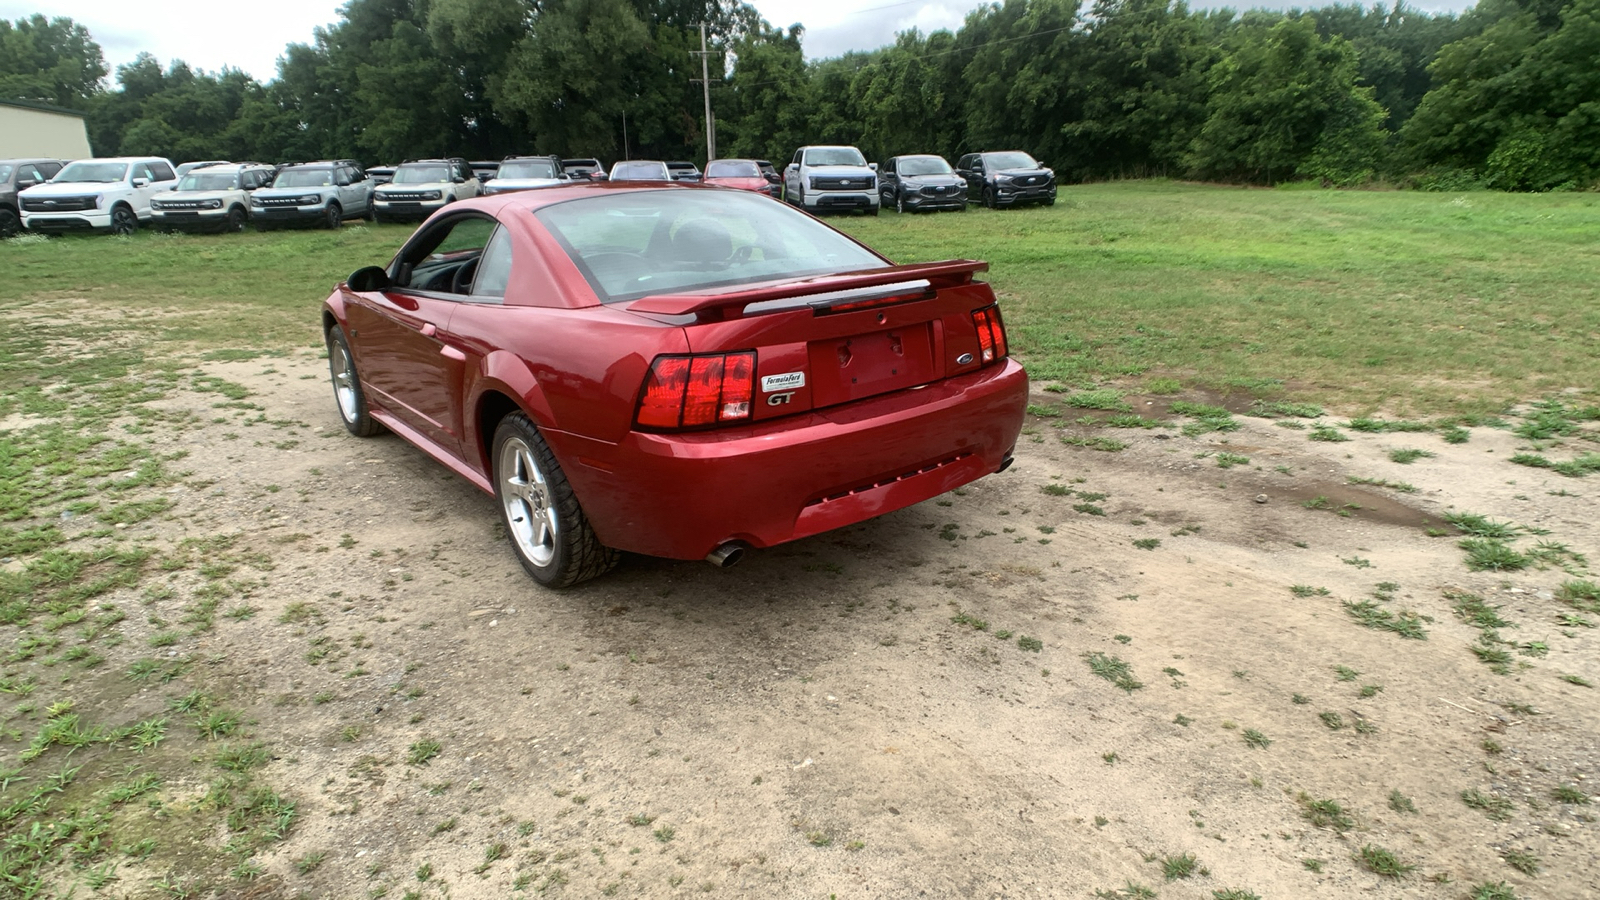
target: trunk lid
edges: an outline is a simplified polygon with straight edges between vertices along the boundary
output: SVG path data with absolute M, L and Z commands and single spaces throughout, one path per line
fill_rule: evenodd
M 953 261 L 901 266 L 708 292 L 649 296 L 630 303 L 630 312 L 683 325 L 691 352 L 698 354 L 754 350 L 757 355 L 755 392 L 751 406 L 751 421 L 828 408 L 879 394 L 917 387 L 982 367 L 978 333 L 971 313 L 995 303 L 991 288 L 972 276 L 987 269 L 987 263 L 968 260 Z

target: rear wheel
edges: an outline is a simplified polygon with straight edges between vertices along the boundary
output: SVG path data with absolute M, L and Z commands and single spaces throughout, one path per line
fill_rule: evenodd
M 0 208 L 0 238 L 8 238 L 17 234 L 20 230 L 20 219 L 16 212 L 7 208 Z
M 110 230 L 113 234 L 122 235 L 131 235 L 137 230 L 138 224 L 137 218 L 131 209 L 124 205 L 119 205 L 112 210 Z
M 329 203 L 325 210 L 323 226 L 329 230 L 341 228 L 343 216 L 342 208 L 336 203 Z
M 344 425 L 352 434 L 362 437 L 370 437 L 383 431 L 383 427 L 370 417 L 348 342 L 340 325 L 334 324 L 328 331 L 326 337 L 331 378 L 337 406 Z
M 495 493 L 500 502 L 503 521 L 520 563 L 535 580 L 550 588 L 567 587 L 603 574 L 618 562 L 619 553 L 602 545 L 594 534 L 562 470 L 542 436 L 524 414 L 516 412 L 503 419 L 495 430 L 492 455 Z

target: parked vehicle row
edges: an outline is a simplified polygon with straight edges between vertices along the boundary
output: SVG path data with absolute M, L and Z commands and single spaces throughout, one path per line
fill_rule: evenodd
M 874 217 L 885 204 L 900 212 L 963 210 L 974 200 L 994 209 L 1033 202 L 1052 206 L 1058 193 L 1054 173 L 1025 152 L 1003 151 L 965 154 L 954 168 L 940 156 L 925 154 L 894 156 L 881 165 L 868 162 L 858 148 L 841 144 L 801 146 L 781 175 L 766 159 L 714 159 L 704 171 L 687 161 L 623 160 L 608 169 L 597 159 L 515 155 L 496 162 L 448 158 L 408 160 L 396 166 L 364 167 L 350 159 L 272 165 L 218 161 L 191 162 L 175 167 L 167 159 L 148 157 L 79 160 L 66 165 L 56 160 L 0 160 L 0 238 L 24 229 L 49 233 L 91 229 L 127 235 L 141 225 L 184 231 L 239 231 L 250 221 L 263 231 L 294 224 L 335 228 L 352 217 L 384 222 L 423 220 L 444 206 L 474 197 L 598 180 L 700 182 L 768 194 L 814 214 L 859 210 Z

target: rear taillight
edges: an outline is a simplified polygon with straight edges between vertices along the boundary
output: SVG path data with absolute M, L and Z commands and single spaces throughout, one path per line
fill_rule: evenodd
M 997 304 L 973 312 L 972 316 L 980 344 L 980 363 L 988 364 L 1005 357 L 1008 352 L 1004 329 Z
M 672 429 L 698 427 L 750 420 L 754 390 L 755 352 L 745 352 L 689 356 L 663 356 L 655 358 L 642 389 L 635 420 L 639 427 L 654 429 Z

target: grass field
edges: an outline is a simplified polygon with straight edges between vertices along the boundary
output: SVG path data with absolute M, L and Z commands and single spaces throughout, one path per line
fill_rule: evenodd
M 1552 391 L 1600 384 L 1600 356 L 1592 351 L 1600 322 L 1600 196 L 1246 190 L 1157 181 L 1068 187 L 1054 208 L 829 220 L 899 262 L 970 256 L 991 261 L 990 279 L 1003 299 L 1014 346 L 1035 378 L 1085 388 L 1115 380 L 1131 390 L 1153 377 L 1178 378 L 1184 385 L 1320 402 L 1353 414 L 1382 408 L 1405 414 L 1483 413 Z M 333 283 L 359 266 L 386 260 L 410 229 L 386 227 L 208 237 L 141 234 L 127 240 L 98 237 L 13 241 L 0 245 L 0 263 L 10 275 L 0 286 L 0 303 L 56 296 L 87 297 L 121 311 L 191 311 L 140 331 L 150 345 L 265 348 L 318 344 L 315 307 Z

